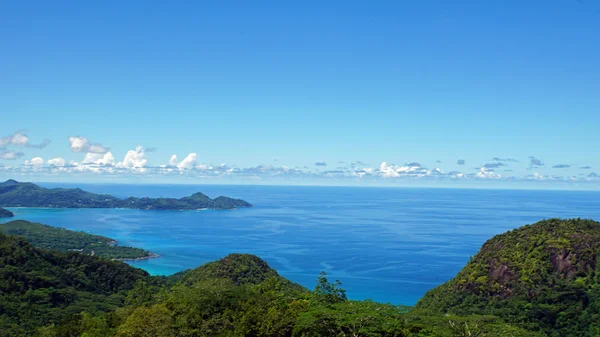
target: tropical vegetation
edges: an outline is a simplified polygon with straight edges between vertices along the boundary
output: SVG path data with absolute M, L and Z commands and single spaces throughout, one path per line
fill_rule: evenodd
M 87 255 L 97 256 L 112 259 L 137 259 L 153 257 L 154 255 L 144 249 L 122 246 L 118 246 L 115 240 L 107 237 L 69 230 L 21 220 L 15 220 L 4 224 L 0 224 L 0 232 L 7 234 L 14 235 L 22 237 L 35 247 L 39 248 L 55 250 L 63 252 L 78 252 Z
M 465 315 L 474 314 L 493 315 L 524 328 L 545 333 L 549 336 L 600 336 L 600 231 L 600 223 L 591 220 L 573 219 L 568 220 L 550 219 L 516 229 L 490 239 L 454 279 L 430 291 L 419 301 L 417 308 L 428 309 L 441 314 Z
M 309 290 L 282 277 L 264 261 L 254 255 L 232 254 L 220 260 L 167 277 L 154 277 L 123 263 L 79 254 L 57 252 L 35 248 L 20 237 L 0 235 L 0 336 L 85 336 L 90 337 L 121 336 L 474 336 L 598 336 L 598 318 L 600 298 L 597 261 L 600 250 L 600 223 L 581 219 L 564 220 L 553 219 L 520 228 L 492 238 L 454 279 L 428 293 L 414 308 L 366 301 L 349 300 L 341 282 L 331 282 L 325 273 L 318 276 L 315 289 Z

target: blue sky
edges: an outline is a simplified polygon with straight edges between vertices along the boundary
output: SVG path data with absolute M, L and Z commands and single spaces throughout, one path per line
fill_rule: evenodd
M 0 3 L 0 110 L 3 121 L 0 125 L 0 176 L 36 180 L 110 180 L 145 181 L 190 182 L 219 181 L 220 175 L 239 175 L 237 182 L 265 182 L 294 170 L 294 183 L 315 183 L 322 175 L 352 177 L 335 183 L 361 184 L 360 179 L 372 177 L 383 184 L 408 178 L 451 176 L 456 185 L 471 177 L 482 185 L 493 179 L 566 181 L 595 179 L 600 172 L 600 0 L 512 1 L 423 1 L 336 1 L 271 2 L 125 1 L 82 2 L 74 1 L 29 1 Z M 68 137 L 85 137 L 88 145 L 74 151 Z M 206 172 L 224 163 L 223 172 Z M 86 158 L 92 144 L 101 144 Z M 196 154 L 187 163 L 180 162 L 190 154 Z M 14 134 L 28 137 L 25 144 Z M 494 157 L 519 161 L 493 161 Z M 42 148 L 45 138 L 51 142 Z

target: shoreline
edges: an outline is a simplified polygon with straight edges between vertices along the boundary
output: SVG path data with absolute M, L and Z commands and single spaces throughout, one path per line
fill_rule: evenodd
M 152 253 L 149 253 L 147 256 L 135 258 L 118 258 L 110 259 L 113 261 L 138 261 L 161 257 L 160 255 Z
M 117 261 L 134 261 L 145 260 L 153 258 L 157 258 L 161 256 L 160 255 L 147 251 L 149 253 L 145 256 L 134 258 L 116 258 L 110 260 Z M 142 249 L 141 248 L 125 246 L 119 246 L 119 241 L 114 239 L 110 238 L 112 241 L 106 243 L 110 246 L 114 247 L 118 247 L 133 248 Z
M 96 210 L 100 209 L 121 210 L 128 210 L 151 211 L 170 211 L 177 212 L 200 211 L 228 211 L 239 210 L 241 207 L 225 208 L 197 208 L 171 209 L 149 208 L 138 208 L 116 207 L 61 207 L 39 206 L 6 206 L 5 209 L 36 209 L 59 210 Z M 253 208 L 254 205 L 246 207 L 241 208 Z

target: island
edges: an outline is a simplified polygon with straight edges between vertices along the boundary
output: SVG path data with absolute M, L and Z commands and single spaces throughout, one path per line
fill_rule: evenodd
M 157 257 L 157 255 L 142 249 L 122 246 L 118 246 L 117 241 L 110 238 L 77 231 L 73 231 L 62 228 L 58 228 L 38 223 L 34 223 L 22 220 L 16 220 L 4 224 L 0 224 L 0 233 L 11 235 L 20 236 L 37 248 L 55 250 L 63 252 L 74 252 L 86 255 L 107 258 L 115 260 L 137 260 Z
M 14 214 L 12 212 L 1 207 L 0 208 L 0 218 L 5 218 L 14 217 Z
M 600 329 L 600 266 L 600 222 L 580 219 L 550 219 L 516 229 L 491 238 L 454 278 L 427 293 L 414 308 L 374 302 L 350 300 L 339 281 L 330 281 L 324 272 L 317 276 L 314 290 L 309 290 L 282 277 L 257 255 L 231 254 L 216 261 L 169 276 L 151 276 L 146 272 L 123 263 L 91 256 L 38 249 L 22 237 L 0 234 L 0 336 L 95 336 L 99 337 L 128 336 L 267 336 L 271 337 L 318 336 L 448 337 L 465 336 L 523 337 L 562 337 L 597 336 Z
M 205 209 L 228 210 L 253 206 L 246 201 L 222 196 L 212 199 L 201 193 L 197 193 L 179 199 L 173 198 L 146 198 L 130 197 L 125 199 L 121 199 L 110 195 L 87 192 L 77 188 L 72 189 L 60 188 L 44 188 L 32 183 L 20 182 L 11 179 L 0 184 L 0 205 L 11 207 L 37 207 L 60 208 L 122 208 L 144 210 L 194 210 Z

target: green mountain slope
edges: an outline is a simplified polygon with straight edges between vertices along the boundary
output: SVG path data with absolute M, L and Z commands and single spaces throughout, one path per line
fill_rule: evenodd
M 339 282 L 330 282 L 324 273 L 318 277 L 316 287 L 310 291 L 283 278 L 264 261 L 254 255 L 232 254 L 220 260 L 168 277 L 150 277 L 147 273 L 124 264 L 78 254 L 39 250 L 20 238 L 0 234 L 0 336 L 37 336 L 52 337 L 75 336 L 98 337 L 121 336 L 292 336 L 378 336 L 392 337 L 454 336 L 503 337 L 562 336 L 598 336 L 600 294 L 597 263 L 600 252 L 600 223 L 588 220 L 564 220 L 552 219 L 517 229 L 490 239 L 455 278 L 430 292 L 413 308 L 373 302 L 348 300 Z
M 219 197 L 212 199 L 201 193 L 196 193 L 191 196 L 178 199 L 172 198 L 144 198 L 130 197 L 126 199 L 120 199 L 113 196 L 93 193 L 84 191 L 78 188 L 72 189 L 57 188 L 51 189 L 43 188 L 32 183 L 23 183 L 12 180 L 8 180 L 0 185 L 0 205 L 8 207 L 42 207 L 65 208 L 122 208 L 152 210 L 186 210 L 209 209 L 232 209 L 253 206 L 244 200 L 225 197 Z
M 0 225 L 0 232 L 5 234 L 18 236 L 22 237 L 34 246 L 38 248 L 55 250 L 63 252 L 75 251 L 87 255 L 92 255 L 112 259 L 136 259 L 147 258 L 153 256 L 150 252 L 139 248 L 128 247 L 124 247 L 116 245 L 116 241 L 110 238 L 76 231 L 53 227 L 37 223 L 33 223 L 22 220 L 15 220 Z
M 108 336 L 159 336 L 164 337 L 187 336 L 350 336 L 396 337 L 439 336 L 443 337 L 468 336 L 528 337 L 541 335 L 505 323 L 498 317 L 475 315 L 463 317 L 434 314 L 426 311 L 410 311 L 403 307 L 369 301 L 349 301 L 338 282 L 330 283 L 322 273 L 313 292 L 280 277 L 266 262 L 255 256 L 244 254 L 231 254 L 225 258 L 179 274 L 159 290 L 141 281 L 128 293 L 127 305 L 111 313 L 98 316 L 85 314 L 75 315 L 61 324 L 40 329 L 43 336 Z
M 490 239 L 455 278 L 429 292 L 420 301 L 416 307 L 429 309 L 443 314 L 448 313 L 460 315 L 477 314 L 494 315 L 529 329 L 542 331 L 550 336 L 600 336 L 600 267 L 598 263 L 600 251 L 600 222 L 576 219 L 569 220 L 551 219 L 510 231 Z
M 138 280 L 149 278 L 146 272 L 129 266 L 121 262 L 114 262 L 74 253 L 63 253 L 36 249 L 22 238 L 0 234 L 0 336 L 31 336 L 36 329 L 47 324 L 58 323 L 71 315 L 85 311 L 95 314 L 111 311 L 123 305 L 125 298 L 125 291 L 132 288 Z

